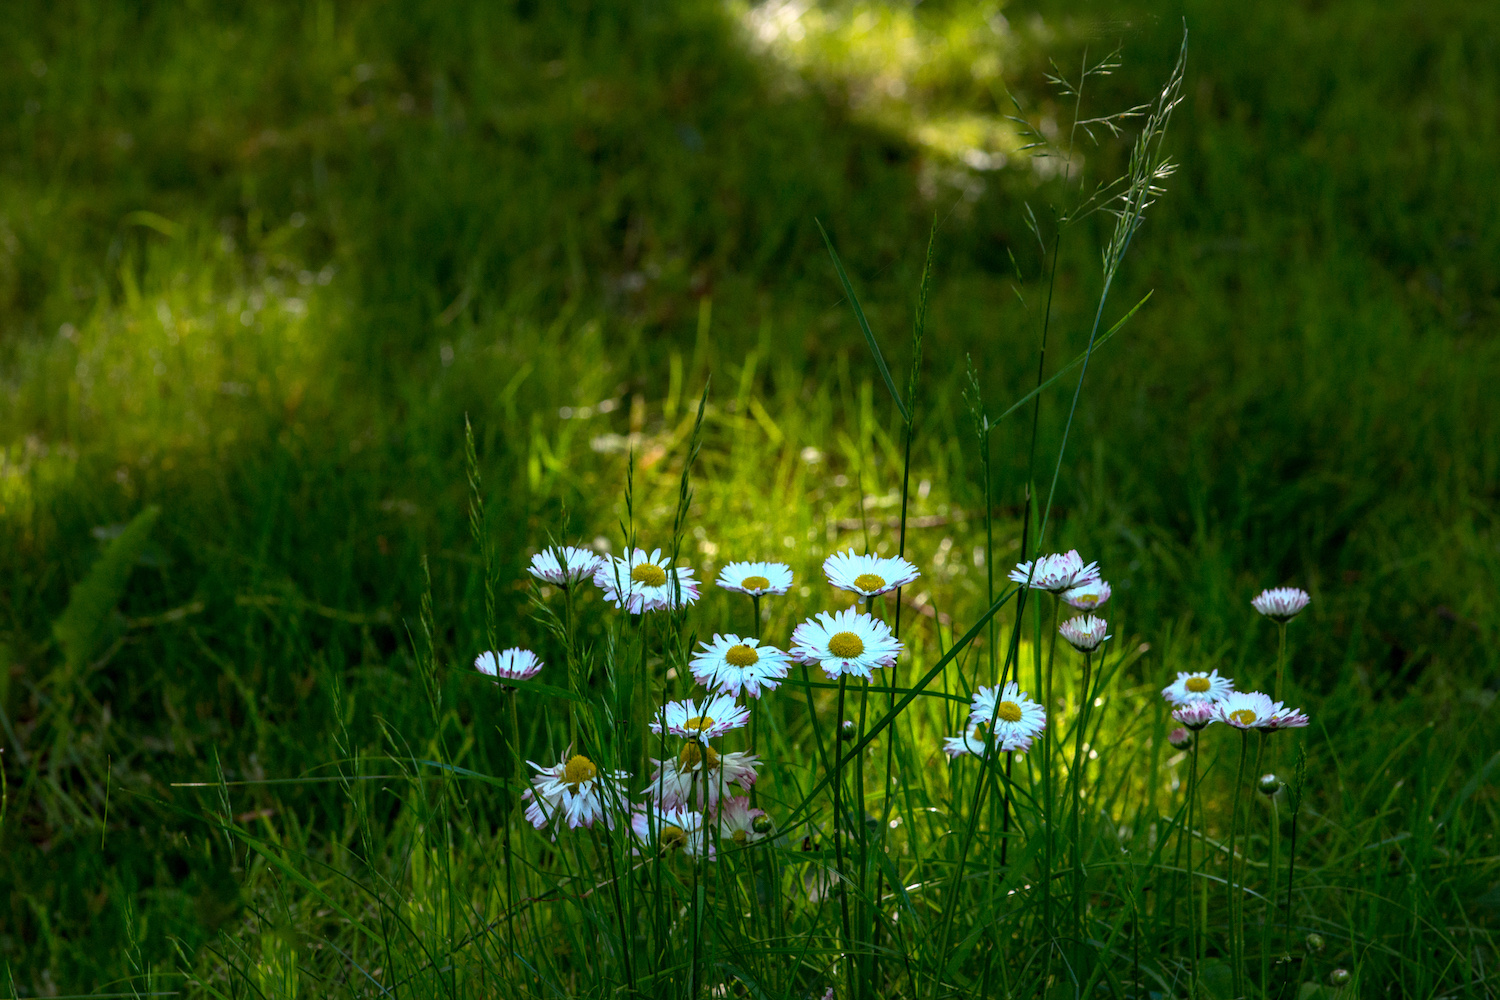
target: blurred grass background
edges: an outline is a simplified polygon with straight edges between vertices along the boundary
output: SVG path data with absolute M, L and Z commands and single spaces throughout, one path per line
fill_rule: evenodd
M 567 539 L 617 535 L 624 450 L 636 444 L 647 523 L 667 519 L 690 412 L 705 377 L 714 376 L 694 538 L 701 577 L 722 560 L 785 553 L 806 575 L 830 545 L 880 536 L 899 468 L 889 411 L 812 223 L 828 226 L 897 368 L 932 217 L 940 239 L 921 408 L 917 553 L 932 582 L 918 598 L 944 620 L 983 591 L 973 550 L 982 494 L 959 394 L 964 355 L 973 355 L 992 412 L 1023 394 L 1034 379 L 1042 260 L 1023 210 L 1065 200 L 1057 164 L 1019 154 L 1010 94 L 1043 132 L 1068 116 L 1044 76 L 1122 46 L 1123 67 L 1087 97 L 1096 113 L 1147 101 L 1172 62 L 1184 17 L 1192 34 L 1186 96 L 1170 142 L 1183 166 L 1127 259 L 1117 304 L 1154 297 L 1092 367 L 1062 482 L 1054 540 L 1102 561 L 1125 629 L 1157 646 L 1141 669 L 1264 661 L 1273 633 L 1245 630 L 1247 600 L 1262 587 L 1293 582 L 1313 591 L 1311 622 L 1296 633 L 1299 677 L 1353 743 L 1375 750 L 1404 726 L 1458 726 L 1491 709 L 1497 678 L 1500 469 L 1496 260 L 1500 258 L 1500 12 L 1457 0 L 1139 7 L 1038 3 L 690 3 L 232 4 L 15 3 L 0 48 L 0 636 L 0 688 L 9 788 L 0 951 L 22 993 L 83 992 L 194 951 L 241 914 L 234 874 L 203 855 L 192 801 L 167 783 L 211 778 L 216 754 L 230 780 L 295 775 L 334 758 L 327 681 L 339 676 L 361 708 L 361 740 L 427 715 L 406 637 L 429 556 L 446 654 L 456 675 L 479 642 L 480 610 L 465 518 L 462 419 L 474 422 L 507 580 L 551 533 Z M 151 504 L 161 509 L 116 609 L 82 640 L 52 628 L 106 541 Z M 1064 237 L 1050 359 L 1083 348 L 1104 219 Z M 1023 491 L 1025 422 L 996 431 L 994 491 L 1010 538 Z M 289 798 L 249 795 L 234 808 L 315 829 L 340 803 L 315 787 Z M 1072 168 L 1090 183 L 1119 170 L 1123 148 L 1084 143 Z M 501 595 L 506 635 L 539 642 L 519 588 Z M 1055 449 L 1066 396 L 1043 399 L 1040 455 Z

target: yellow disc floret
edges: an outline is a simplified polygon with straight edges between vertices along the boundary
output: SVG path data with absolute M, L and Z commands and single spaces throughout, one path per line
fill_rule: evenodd
M 683 728 L 701 732 L 707 730 L 713 726 L 715 721 L 712 717 L 706 716 L 696 716 L 687 718 L 683 724 Z
M 678 758 L 679 767 L 683 770 L 690 770 L 702 762 L 706 752 L 708 768 L 718 767 L 719 761 L 719 754 L 711 747 L 704 746 L 700 748 L 699 744 L 690 742 L 683 746 Z
M 1200 676 L 1195 676 L 1188 678 L 1185 682 L 1185 688 L 1189 691 L 1195 693 L 1203 693 L 1209 691 L 1211 684 L 1208 678 Z
M 836 657 L 844 659 L 854 658 L 863 654 L 865 648 L 862 639 L 857 635 L 851 632 L 846 631 L 834 634 L 830 639 L 828 647 L 830 652 Z
M 747 590 L 762 590 L 769 589 L 770 585 L 770 581 L 765 576 L 747 576 L 741 581 L 741 586 Z
M 593 780 L 597 775 L 598 771 L 596 765 L 588 758 L 582 755 L 575 755 L 566 762 L 562 778 L 564 783 L 568 784 L 576 794 L 581 783 Z
M 867 573 L 857 576 L 853 582 L 856 587 L 871 594 L 882 590 L 887 586 L 885 579 L 875 574 Z
M 675 825 L 668 824 L 661 827 L 660 834 L 660 843 L 663 851 L 678 849 L 686 846 L 688 839 L 686 832 L 681 828 Z
M 1257 715 L 1253 710 L 1247 709 L 1241 709 L 1231 713 L 1230 718 L 1233 722 L 1246 727 L 1253 725 L 1257 719 Z
M 1022 711 L 1020 707 L 1017 703 L 1010 701 L 1003 701 L 998 704 L 996 711 L 996 715 L 997 719 L 1012 723 L 1019 722 L 1022 718 Z
M 745 644 L 737 644 L 730 647 L 725 654 L 725 661 L 735 667 L 748 667 L 758 662 L 759 656 L 755 649 Z
M 667 577 L 665 571 L 654 563 L 644 562 L 635 566 L 631 572 L 631 580 L 637 583 L 653 587 L 659 587 L 665 584 Z

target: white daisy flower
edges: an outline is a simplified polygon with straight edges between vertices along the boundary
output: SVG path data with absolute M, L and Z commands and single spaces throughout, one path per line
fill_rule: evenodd
M 749 720 L 749 710 L 737 704 L 734 695 L 716 694 L 703 699 L 668 702 L 659 717 L 650 723 L 651 732 L 661 733 L 664 725 L 670 734 L 699 741 L 715 738 L 735 729 L 743 727 Z
M 1172 718 L 1190 730 L 1198 731 L 1217 721 L 1217 702 L 1209 701 L 1195 701 L 1180 705 L 1172 711 Z
M 870 680 L 872 668 L 892 666 L 905 647 L 893 636 L 886 623 L 848 607 L 833 614 L 823 612 L 797 626 L 793 633 L 791 655 L 800 662 L 819 665 L 830 678 L 837 678 L 845 673 Z
M 1046 714 L 1044 709 L 1020 690 L 1017 682 L 1010 682 L 1002 689 L 998 687 L 980 687 L 971 697 L 970 727 L 988 726 L 1001 749 L 1007 749 L 1007 744 L 1025 741 L 1028 749 L 1030 741 L 1040 737 L 1046 728 Z
M 766 815 L 763 810 L 751 806 L 748 797 L 734 797 L 723 802 L 718 813 L 720 837 L 731 841 L 736 845 L 743 845 L 759 841 L 769 834 L 769 823 L 760 822 Z
M 542 661 L 532 652 L 516 646 L 499 652 L 485 651 L 474 660 L 474 667 L 480 672 L 498 680 L 528 680 L 537 675 L 543 667 Z
M 669 809 L 657 812 L 653 815 L 644 810 L 633 812 L 631 820 L 631 829 L 643 848 L 656 848 L 657 852 L 664 855 L 680 849 L 693 858 L 702 854 L 704 846 L 703 815 L 696 812 L 678 809 Z M 713 845 L 708 844 L 708 854 L 713 855 Z
M 760 759 L 750 753 L 737 751 L 720 754 L 710 746 L 687 742 L 677 756 L 662 761 L 651 759 L 656 769 L 645 791 L 665 809 L 692 807 L 700 809 L 713 809 L 723 796 L 737 791 L 748 792 L 757 780 L 756 766 Z
M 1084 564 L 1076 549 L 1064 553 L 1039 557 L 1034 564 L 1029 561 L 1020 563 L 1009 573 L 1009 579 L 1023 585 L 1057 594 L 1100 580 L 1097 563 Z
M 1182 706 L 1198 702 L 1214 703 L 1221 700 L 1234 691 L 1234 681 L 1227 677 L 1220 676 L 1216 669 L 1208 672 L 1196 671 L 1178 672 L 1175 681 L 1162 689 L 1162 696 L 1170 703 L 1177 706 Z
M 759 698 L 761 690 L 774 690 L 790 671 L 786 653 L 770 645 L 761 645 L 757 639 L 714 634 L 712 642 L 700 644 L 702 648 L 690 662 L 691 675 L 702 685 L 736 697 L 743 691 L 747 696 Z
M 1215 715 L 1217 720 L 1242 730 L 1253 729 L 1271 731 L 1286 728 L 1296 728 L 1308 725 L 1308 717 L 1299 710 L 1290 709 L 1261 692 L 1233 692 L 1214 705 Z
M 982 724 L 972 725 L 962 733 L 944 738 L 944 751 L 952 758 L 967 755 L 983 756 L 986 751 L 986 737 L 987 725 Z M 1023 736 L 1013 736 L 1002 740 L 996 748 L 998 752 L 1029 752 L 1033 739 Z
M 626 557 L 606 557 L 595 572 L 594 581 L 604 592 L 605 600 L 636 614 L 659 610 L 674 610 L 693 603 L 699 598 L 699 586 L 690 567 L 677 566 L 675 581 L 670 578 L 671 569 L 670 558 L 662 556 L 659 548 L 648 554 L 643 549 L 635 549 Z
M 528 570 L 532 576 L 541 581 L 562 587 L 567 587 L 593 577 L 603 558 L 591 550 L 569 546 L 559 546 L 546 549 L 532 556 Z
M 1059 634 L 1078 651 L 1088 653 L 1095 651 L 1102 643 L 1111 637 L 1107 632 L 1107 621 L 1092 615 L 1073 617 L 1059 626 Z
M 889 592 L 913 582 L 921 575 L 912 563 L 901 557 L 882 557 L 856 554 L 851 550 L 827 556 L 823 564 L 823 570 L 828 581 L 834 587 L 868 598 Z
M 1066 590 L 1060 595 L 1063 602 L 1079 610 L 1091 611 L 1106 603 L 1112 595 L 1111 586 L 1105 581 L 1098 579 Z
M 1310 604 L 1310 596 L 1306 591 L 1291 587 L 1284 587 L 1265 590 L 1252 600 L 1252 606 L 1256 611 L 1278 623 L 1286 623 L 1295 617 Z
M 793 582 L 792 570 L 785 564 L 768 562 L 731 562 L 722 568 L 716 582 L 721 588 L 754 596 L 783 595 L 787 593 Z
M 564 760 L 549 768 L 527 761 L 538 773 L 532 780 L 533 787 L 522 796 L 528 803 L 524 814 L 536 829 L 543 829 L 551 823 L 565 821 L 569 828 L 592 825 L 602 819 L 608 828 L 613 829 L 620 793 L 614 785 L 628 777 L 625 772 L 604 773 L 586 755 L 565 755 Z

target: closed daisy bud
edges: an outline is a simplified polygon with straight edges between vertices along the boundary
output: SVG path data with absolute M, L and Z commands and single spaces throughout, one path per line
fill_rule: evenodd
M 1172 715 L 1173 719 L 1190 730 L 1196 732 L 1219 720 L 1214 702 L 1202 701 L 1197 701 L 1182 705 L 1174 709 Z
M 1326 948 L 1326 943 L 1322 935 L 1315 933 L 1309 933 L 1306 937 L 1306 945 L 1309 950 L 1316 953 L 1321 953 Z
M 755 817 L 752 823 L 752 830 L 758 835 L 763 836 L 770 833 L 773 829 L 774 825 L 769 816 L 762 812 L 760 815 Z
M 1330 972 L 1328 979 L 1330 985 L 1336 987 L 1342 987 L 1348 984 L 1351 980 L 1351 974 L 1347 969 L 1337 968 Z
M 1036 560 L 1019 563 L 1009 574 L 1009 579 L 1024 586 L 1057 594 L 1098 581 L 1100 577 L 1097 563 L 1084 564 L 1076 549 L 1066 553 L 1043 556 Z
M 1194 737 L 1191 731 L 1181 726 L 1172 730 L 1168 735 L 1168 743 L 1177 750 L 1188 750 L 1193 746 Z
M 1274 796 L 1281 789 L 1281 781 L 1275 774 L 1269 773 L 1263 775 L 1258 779 L 1257 788 L 1264 795 L 1268 797 Z
M 1307 592 L 1298 588 L 1284 587 L 1265 590 L 1252 600 L 1252 607 L 1261 614 L 1279 623 L 1286 623 L 1295 617 L 1310 604 L 1310 597 Z
M 1111 636 L 1107 634 L 1107 622 L 1092 615 L 1086 615 L 1070 619 L 1059 626 L 1059 634 L 1079 652 L 1090 653 L 1094 651 Z
M 851 720 L 844 720 L 840 727 L 839 738 L 844 741 L 851 741 L 855 739 L 856 735 L 856 730 L 855 723 Z

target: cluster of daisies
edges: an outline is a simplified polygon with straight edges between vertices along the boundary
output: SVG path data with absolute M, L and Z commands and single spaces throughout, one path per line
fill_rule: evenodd
M 1216 670 L 1179 672 L 1175 680 L 1162 690 L 1162 695 L 1173 708 L 1172 717 L 1182 727 L 1169 734 L 1169 742 L 1180 748 L 1191 746 L 1193 734 L 1217 722 L 1242 730 L 1268 734 L 1282 729 L 1306 727 L 1310 720 L 1300 709 L 1290 709 L 1264 692 L 1238 692 L 1232 679 L 1222 676 Z M 1295 588 L 1276 588 L 1264 591 L 1252 601 L 1252 608 L 1281 626 L 1294 618 L 1311 602 L 1306 591 Z
M 717 634 L 701 645 L 689 663 L 692 679 L 707 690 L 702 696 L 666 703 L 649 726 L 653 733 L 676 744 L 660 759 L 650 758 L 655 771 L 637 802 L 625 790 L 628 773 L 603 771 L 592 759 L 571 750 L 551 767 L 529 762 L 537 773 L 526 796 L 526 816 L 539 829 L 557 826 L 588 827 L 600 822 L 611 829 L 628 813 L 630 828 L 644 849 L 698 854 L 714 852 L 716 836 L 743 845 L 770 835 L 771 820 L 750 799 L 760 760 L 753 752 L 720 750 L 713 742 L 749 724 L 750 708 L 739 699 L 758 699 L 784 682 L 793 661 L 821 668 L 828 678 L 852 677 L 870 680 L 875 669 L 892 666 L 903 648 L 888 626 L 871 612 L 855 608 L 819 613 L 795 627 L 787 651 L 749 636 Z M 609 603 L 635 614 L 677 610 L 697 602 L 701 592 L 692 568 L 677 567 L 658 550 L 635 549 L 622 557 L 606 557 L 581 548 L 557 547 L 534 555 L 529 571 L 538 580 L 567 590 L 591 580 Z M 917 580 L 920 572 L 906 559 L 858 555 L 851 551 L 828 556 L 823 567 L 828 583 L 867 602 Z M 722 568 L 717 585 L 755 600 L 787 594 L 793 583 L 792 569 L 782 563 L 734 562 Z M 534 678 L 544 666 L 532 652 L 518 648 L 480 654 L 474 667 L 499 683 Z

